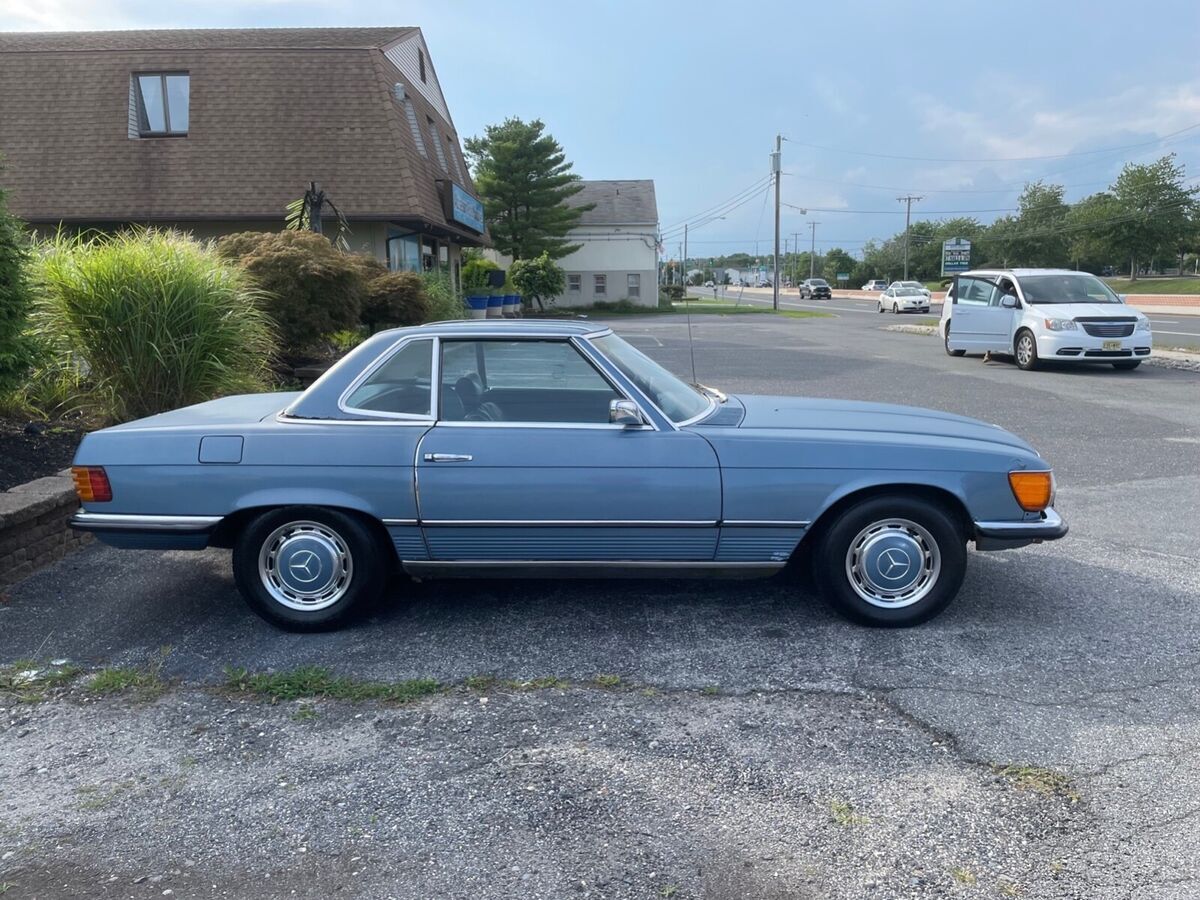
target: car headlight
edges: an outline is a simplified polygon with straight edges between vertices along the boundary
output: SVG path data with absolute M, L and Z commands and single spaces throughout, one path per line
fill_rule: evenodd
M 1043 320 L 1045 328 L 1051 331 L 1060 331 L 1077 330 L 1078 326 L 1076 322 L 1070 319 L 1050 318 L 1046 318 Z
M 1149 332 L 1151 330 L 1149 318 L 1142 318 L 1137 321 L 1136 328 L 1137 331 Z

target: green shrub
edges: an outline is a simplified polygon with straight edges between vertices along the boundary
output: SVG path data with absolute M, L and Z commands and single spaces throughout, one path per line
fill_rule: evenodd
M 117 420 L 139 417 L 224 395 L 265 389 L 274 347 L 273 327 L 261 308 L 262 297 L 241 269 L 217 257 L 208 247 L 176 232 L 148 230 L 95 237 L 61 235 L 41 247 L 33 269 L 39 292 L 35 299 L 33 319 L 36 333 L 55 356 L 45 375 L 49 381 L 62 378 L 79 390 L 109 418 Z
M 592 305 L 592 309 L 596 311 L 612 311 L 625 313 L 634 312 L 644 308 L 625 298 L 615 301 L 595 301 Z
M 553 262 L 547 253 L 543 252 L 539 257 L 533 259 L 515 260 L 509 272 L 510 280 L 524 298 L 544 309 L 543 301 L 552 300 L 563 293 L 565 286 L 565 272 Z
M 7 395 L 21 385 L 26 374 L 34 362 L 35 348 L 27 332 L 31 293 L 27 277 L 28 247 L 21 223 L 7 211 L 4 192 L 0 190 L 0 395 Z
M 461 271 L 462 284 L 464 291 L 470 294 L 490 290 L 489 277 L 490 272 L 499 270 L 499 266 L 490 260 L 476 255 L 465 256 Z
M 686 286 L 677 284 L 664 285 L 660 291 L 660 306 L 662 305 L 663 299 L 665 293 L 668 302 L 682 302 L 686 297 Z
M 410 271 L 391 271 L 380 261 L 364 254 L 353 254 L 352 258 L 355 264 L 362 296 L 360 318 L 362 323 L 371 332 L 386 328 L 418 325 L 429 320 L 430 300 L 420 276 Z
M 427 272 L 420 275 L 426 293 L 429 299 L 429 312 L 427 321 L 442 321 L 463 319 L 465 315 L 465 308 L 462 298 L 455 289 L 449 276 L 441 272 Z
M 226 236 L 217 242 L 217 252 L 221 257 L 238 262 L 265 294 L 265 311 L 277 325 L 283 353 L 294 358 L 318 348 L 327 336 L 337 331 L 355 328 L 359 321 L 363 292 L 359 258 L 340 251 L 321 235 L 305 231 L 286 231 L 278 233 L 246 232 Z

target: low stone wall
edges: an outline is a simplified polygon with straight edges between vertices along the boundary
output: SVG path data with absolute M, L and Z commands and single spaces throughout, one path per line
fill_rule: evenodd
M 13 584 L 42 567 L 60 559 L 91 540 L 91 535 L 69 529 L 67 522 L 80 506 L 69 474 L 59 474 L 19 485 L 6 492 L 0 493 L 0 589 Z

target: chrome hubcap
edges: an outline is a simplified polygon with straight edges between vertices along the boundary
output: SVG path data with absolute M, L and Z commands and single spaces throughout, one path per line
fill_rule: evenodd
M 276 601 L 292 610 L 315 611 L 329 607 L 342 598 L 349 588 L 353 573 L 352 556 L 344 540 L 328 526 L 312 521 L 298 521 L 288 523 L 275 530 L 264 542 L 259 556 L 259 570 L 263 585 Z
M 873 523 L 862 529 L 851 543 L 846 556 L 846 571 L 850 584 L 858 595 L 871 605 L 883 608 L 902 608 L 918 602 L 932 590 L 940 573 L 940 550 L 932 535 L 922 526 L 907 519 L 888 519 Z
M 1017 346 L 1017 357 L 1019 362 L 1023 365 L 1027 365 L 1032 357 L 1032 339 L 1027 335 L 1020 337 Z

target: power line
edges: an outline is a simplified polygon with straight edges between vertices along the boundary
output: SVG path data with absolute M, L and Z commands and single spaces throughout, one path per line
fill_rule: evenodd
M 669 227 L 663 229 L 663 234 L 680 231 L 685 223 L 692 223 L 715 212 L 720 212 L 722 208 L 738 201 L 748 194 L 757 196 L 757 191 L 765 187 L 770 182 L 770 176 L 761 177 L 749 187 L 738 192 L 729 199 L 688 217 Z
M 885 159 L 925 162 L 952 163 L 1021 162 L 1061 159 L 1117 152 L 1156 145 L 1181 134 L 1200 128 L 1199 122 L 1179 130 L 1149 141 L 1094 150 L 1057 154 L 1038 155 L 1021 157 L 959 158 L 939 158 L 883 154 L 807 143 L 800 141 L 794 141 L 801 146 L 832 152 Z

